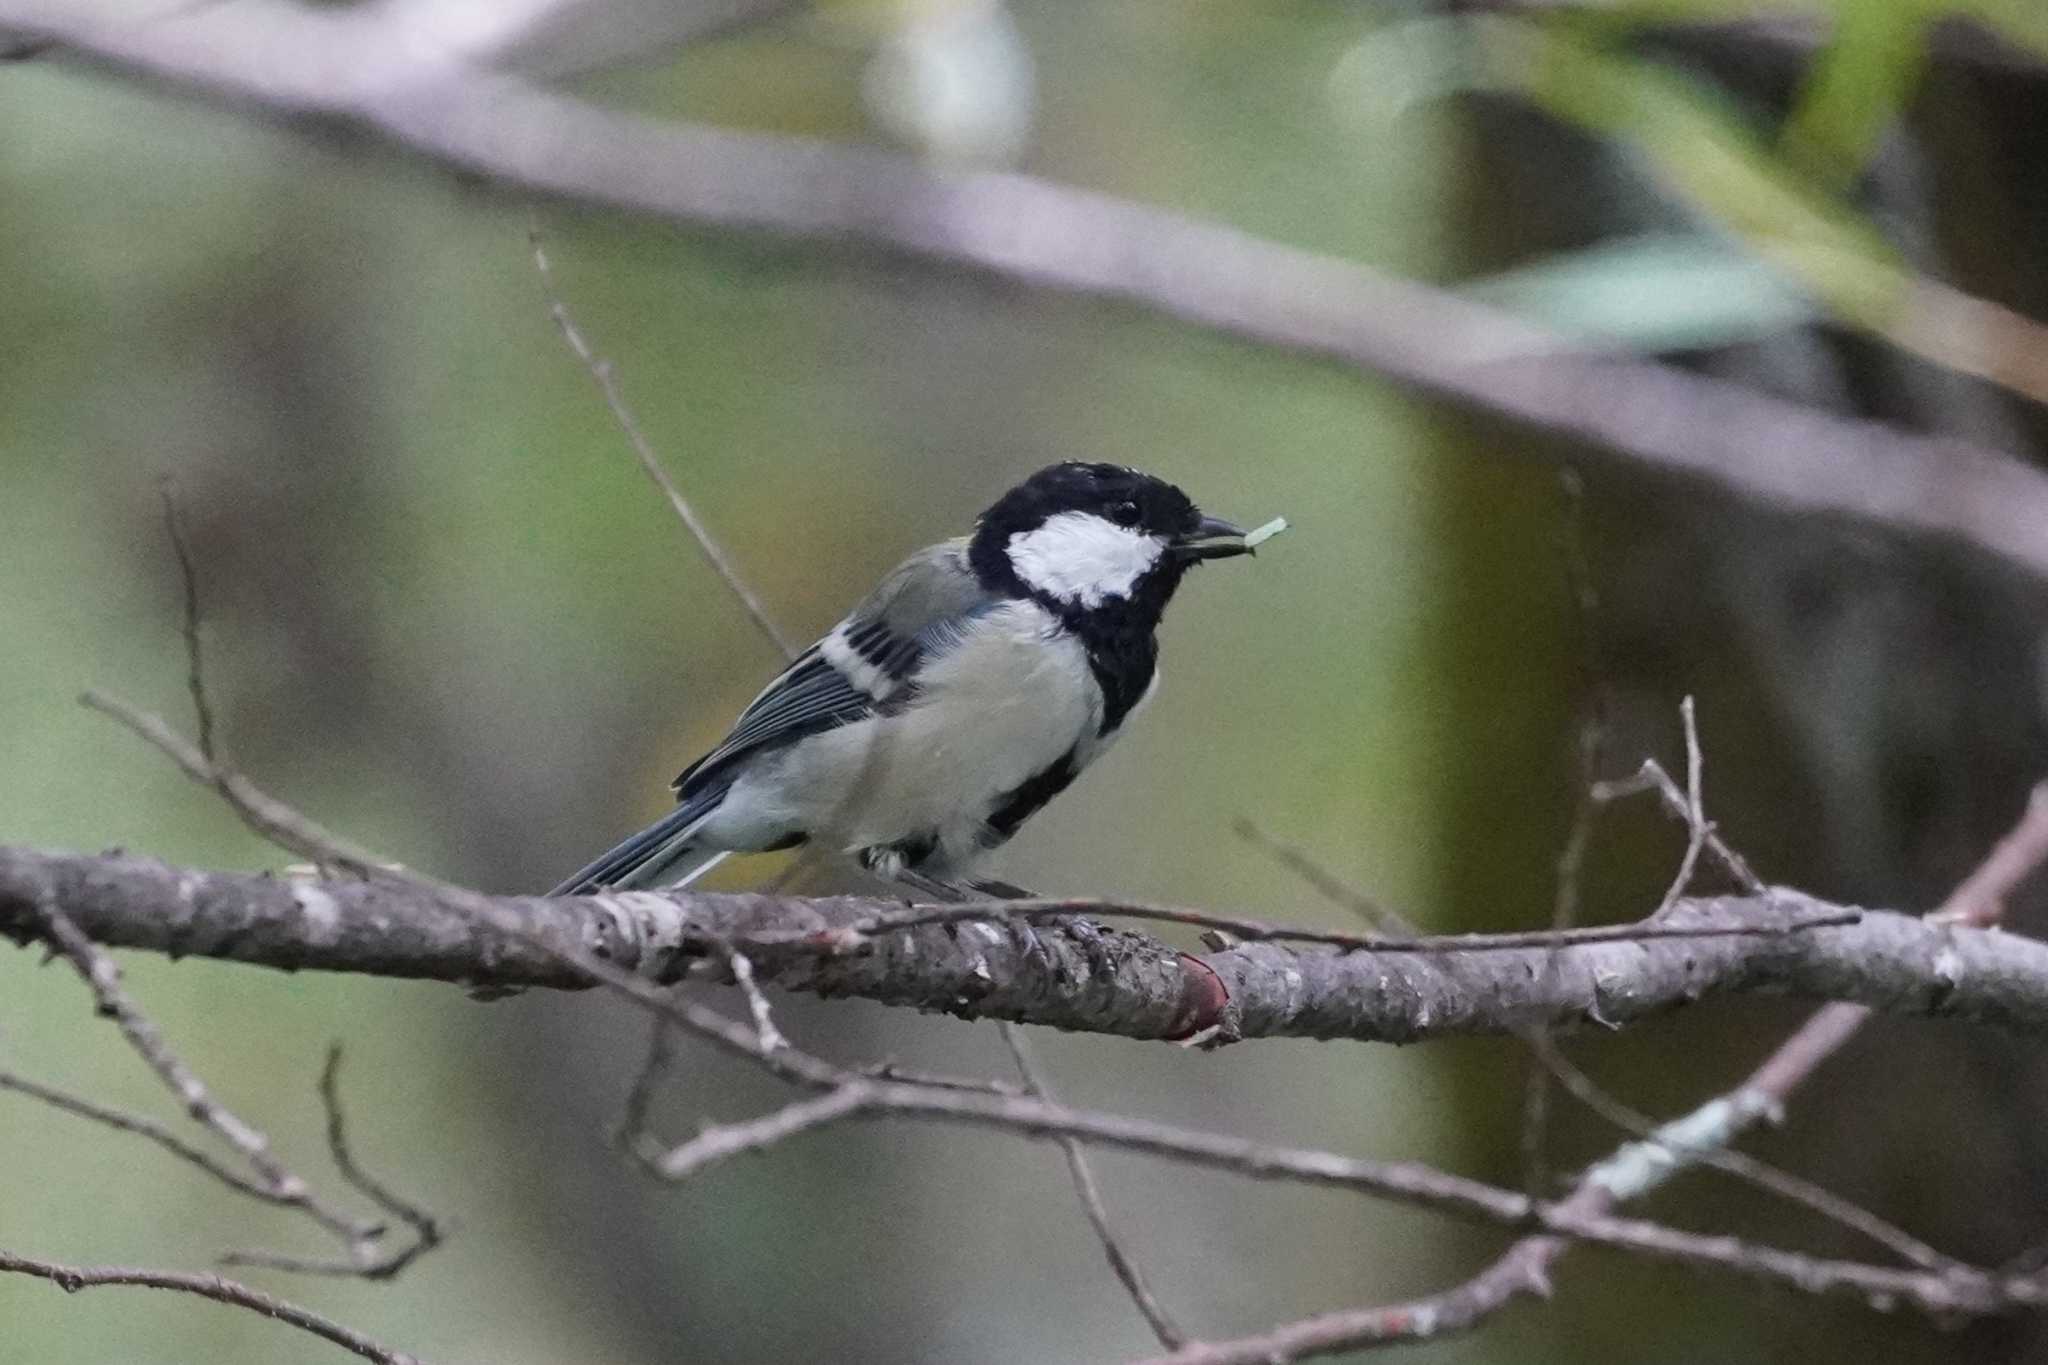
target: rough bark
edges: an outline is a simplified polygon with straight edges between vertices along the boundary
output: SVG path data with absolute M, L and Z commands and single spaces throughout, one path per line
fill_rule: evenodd
M 547 945 L 582 949 L 649 980 L 666 981 L 734 946 L 744 949 L 759 979 L 790 990 L 1143 1039 L 1301 1037 L 1407 1042 L 1454 1034 L 1507 1034 L 1535 1024 L 1623 1026 L 1718 993 L 1768 993 L 1853 1002 L 1890 1012 L 1955 1017 L 2032 1033 L 2048 1032 L 2048 945 L 1983 929 L 1933 925 L 1895 912 L 1847 911 L 1792 892 L 1681 901 L 1657 927 L 1697 929 L 1712 936 L 1533 947 L 1417 951 L 1261 941 L 1210 953 L 1187 954 L 1149 934 L 1105 926 L 1080 913 L 1023 921 L 961 921 L 861 934 L 856 927 L 903 913 L 897 901 L 668 891 L 571 898 L 477 897 L 396 877 L 308 878 L 188 869 L 125 853 L 82 855 L 0 846 L 0 932 L 21 942 L 33 937 L 32 901 L 42 887 L 85 934 L 107 946 L 230 960 L 287 970 L 318 969 L 446 981 L 474 987 L 583 987 L 588 979 Z M 1779 928 L 1833 914 L 1855 918 L 1821 927 Z M 485 923 L 476 905 L 487 904 L 499 927 Z

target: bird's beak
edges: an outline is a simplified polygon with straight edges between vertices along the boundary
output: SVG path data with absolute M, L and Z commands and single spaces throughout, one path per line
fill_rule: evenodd
M 1246 541 L 1246 532 L 1235 524 L 1215 517 L 1203 516 L 1194 531 L 1175 540 L 1170 549 L 1176 558 L 1191 561 L 1234 556 L 1253 553 Z

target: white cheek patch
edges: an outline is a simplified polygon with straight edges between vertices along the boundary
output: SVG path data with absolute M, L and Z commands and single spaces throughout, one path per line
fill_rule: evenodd
M 1033 590 L 1091 609 L 1111 597 L 1128 597 L 1137 581 L 1156 564 L 1164 548 L 1161 540 L 1086 512 L 1069 511 L 1057 514 L 1032 531 L 1013 534 L 1005 548 L 1020 579 Z

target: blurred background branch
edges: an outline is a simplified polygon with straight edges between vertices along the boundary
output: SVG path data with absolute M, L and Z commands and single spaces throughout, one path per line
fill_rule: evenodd
M 1557 333 L 1440 290 L 1178 214 L 1013 174 L 941 171 L 872 149 L 633 117 L 402 43 L 384 8 L 308 9 L 262 1 L 159 15 L 145 24 L 128 6 L 5 0 L 0 23 L 90 62 L 274 113 L 341 117 L 499 184 L 690 222 L 863 242 L 1050 287 L 1130 301 L 1254 342 L 1327 356 L 1438 395 L 1798 510 L 1820 510 L 1957 537 L 2048 577 L 2048 478 L 1996 449 L 1844 419 L 1732 384 L 1645 362 L 1589 355 Z M 1882 323 L 1883 333 L 2048 398 L 2048 376 L 2032 375 L 2031 324 L 1999 309 L 2000 323 L 1956 314 L 1979 304 L 1936 286 L 1846 278 L 1838 286 L 1857 308 L 1888 310 L 1917 299 L 1914 310 Z M 1624 116 L 1597 104 L 1608 67 L 1554 70 L 1571 49 L 1544 30 L 1543 90 L 1573 114 L 1611 127 Z M 1794 261 L 1846 268 L 1838 245 L 1821 240 Z M 1679 130 L 1686 157 L 1701 154 L 1704 134 Z M 1981 357 L 1959 349 L 1973 337 L 1994 349 Z M 1683 107 L 1666 96 L 1650 107 L 1675 116 Z

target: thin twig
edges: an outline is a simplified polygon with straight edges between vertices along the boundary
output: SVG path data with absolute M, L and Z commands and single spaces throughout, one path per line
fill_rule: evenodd
M 1400 914 L 1337 875 L 1302 849 L 1274 838 L 1247 817 L 1239 816 L 1232 823 L 1233 832 L 1241 839 L 1259 849 L 1327 900 L 1354 913 L 1385 936 L 1410 938 L 1419 937 L 1419 931 Z
M 1085 1215 L 1098 1238 L 1115 1275 L 1162 1346 L 1173 1351 L 1191 1339 L 1158 1300 L 1137 1263 L 1123 1245 L 1114 1227 L 1092 1168 L 1081 1142 L 1065 1137 L 1059 1142 Z M 1026 1092 L 1048 1103 L 1058 1103 L 1038 1069 L 1021 1026 L 1003 1021 L 1000 1030 L 1024 1082 Z
M 187 682 L 195 714 L 198 750 L 211 762 L 216 759 L 214 719 L 204 680 L 200 601 L 195 565 L 184 531 L 174 481 L 165 475 L 159 487 L 166 533 L 175 554 L 183 590 L 183 630 L 188 666 Z
M 205 1151 L 183 1140 L 168 1128 L 148 1117 L 117 1110 L 8 1072 L 0 1071 L 0 1089 L 12 1090 L 60 1110 L 122 1132 L 130 1133 L 141 1137 L 239 1193 L 269 1204 L 295 1207 L 296 1201 L 266 1182 L 249 1179 Z
M 239 773 L 211 761 L 157 717 L 97 690 L 88 690 L 80 698 L 82 704 L 116 720 L 168 756 L 195 782 L 214 789 L 258 836 L 317 865 L 362 874 L 391 867 L 368 852 L 326 830 L 287 805 L 268 796 Z
M 200 1079 L 171 1049 L 151 1020 L 137 1007 L 122 985 L 119 967 L 58 908 L 53 895 L 46 887 L 34 908 L 47 940 L 72 965 L 91 992 L 101 1015 L 112 1020 L 128 1042 L 193 1119 L 215 1133 L 238 1152 L 270 1190 L 273 1202 L 298 1208 L 357 1251 L 375 1240 L 376 1228 L 331 1209 L 299 1178 L 273 1156 L 267 1136 L 216 1101 Z
M 230 1252 L 222 1261 L 307 1273 L 385 1278 L 396 1274 L 441 1240 L 435 1220 L 389 1194 L 349 1159 L 334 1080 L 340 1052 L 331 1051 L 319 1088 L 328 1113 L 330 1145 L 342 1176 L 386 1211 L 402 1218 L 417 1234 L 411 1246 L 379 1256 L 377 1246 L 385 1230 L 380 1224 L 348 1217 L 317 1198 L 308 1185 L 271 1156 L 267 1137 L 215 1102 L 120 987 L 118 969 L 51 904 L 42 919 L 92 987 L 103 1013 L 115 1019 L 131 1043 L 197 1120 L 213 1129 L 240 1152 L 268 1188 L 271 1201 L 298 1208 L 342 1240 L 347 1256 L 339 1261 L 254 1251 Z M 221 761 L 207 685 L 201 632 L 202 608 L 195 562 L 184 531 L 174 486 L 167 479 L 160 488 L 165 529 L 179 567 L 188 683 L 197 729 L 197 746 L 188 744 L 159 719 L 112 699 L 88 692 L 85 703 L 119 720 L 170 756 L 190 777 L 212 788 L 258 836 L 317 862 L 367 871 L 377 861 L 325 831 L 290 807 L 267 796 Z
M 194 780 L 213 788 L 259 837 L 320 865 L 362 871 L 378 863 L 374 857 L 334 836 L 288 806 L 265 796 L 222 761 L 217 750 L 214 717 L 206 683 L 201 632 L 201 602 L 195 565 L 184 532 L 173 486 L 167 481 L 161 486 L 165 528 L 180 570 L 183 605 L 183 638 L 187 659 L 187 681 L 197 725 L 197 746 L 189 745 L 158 718 L 102 693 L 88 690 L 80 700 L 87 706 L 114 718 L 165 752 Z
M 774 623 L 763 603 L 746 583 L 730 557 L 669 476 L 624 397 L 613 364 L 595 352 L 558 293 L 537 215 L 529 220 L 529 241 L 548 312 L 569 347 L 588 371 L 646 474 L 658 487 L 704 557 L 762 635 L 786 659 L 795 658 L 796 648 Z
M 620 1150 L 637 1155 L 659 1150 L 662 1144 L 652 1138 L 651 1114 L 655 1095 L 673 1061 L 673 1023 L 665 1017 L 655 1016 L 650 1019 L 647 1047 L 620 1110 L 620 1115 L 612 1130 L 612 1141 Z
M 380 1280 L 394 1278 L 421 1256 L 440 1246 L 445 1235 L 439 1218 L 396 1193 L 356 1163 L 348 1140 L 338 1081 L 342 1055 L 340 1042 L 331 1043 L 317 1086 L 326 1118 L 326 1134 L 331 1157 L 345 1182 L 377 1207 L 406 1225 L 414 1235 L 407 1244 L 383 1255 L 340 1262 L 290 1256 L 267 1252 L 239 1252 L 222 1259 L 223 1263 L 265 1267 L 298 1273 Z
M 1898 1256 L 1902 1261 L 1925 1269 L 1946 1271 L 1963 1267 L 1963 1263 L 1943 1253 L 1867 1209 L 1815 1183 L 1737 1149 L 1707 1149 L 1687 1155 L 1698 1164 L 1715 1169 L 1803 1207 L 1858 1234 Z M 1662 1125 L 1609 1093 L 1545 1036 L 1534 1045 L 1543 1064 L 1576 1100 L 1603 1119 L 1640 1140 L 1654 1143 Z
M 1984 928 L 2003 922 L 2007 898 L 2048 859 L 2048 782 L 2037 783 L 2030 791 L 2022 818 L 1996 845 L 1984 861 L 1952 891 L 1941 906 L 1929 915 L 1930 921 Z
M 1574 745 L 1573 811 L 1567 833 L 1554 866 L 1551 929 L 1559 932 L 1575 926 L 1580 918 L 1585 863 L 1602 807 L 1594 796 L 1606 740 L 1606 688 L 1597 665 L 1596 631 L 1599 600 L 1587 546 L 1585 481 L 1576 468 L 1567 465 L 1558 471 L 1563 513 L 1559 541 L 1563 578 L 1578 629 L 1579 718 Z M 1533 1049 L 1525 1068 L 1520 1137 L 1524 1191 L 1534 1199 L 1551 1194 L 1548 1150 L 1551 1072 Z M 1549 1027 L 1539 1020 L 1530 1031 L 1537 1046 L 1549 1045 Z M 1545 961 L 1544 972 L 1554 976 L 1562 967 L 1562 954 L 1554 950 Z
M 1027 1093 L 1022 1086 L 999 1080 L 941 1074 L 903 1067 L 892 1061 L 885 1061 L 864 1067 L 859 1074 L 872 1078 L 940 1088 L 1003 1095 L 1021 1095 Z
M 1683 817 L 1688 833 L 1686 848 L 1672 882 L 1650 919 L 1654 921 L 1665 915 L 1689 889 L 1701 855 L 1712 832 L 1704 811 L 1703 788 L 1703 755 L 1697 731 L 1694 697 L 1687 695 L 1681 700 L 1680 711 L 1687 761 L 1687 781 L 1684 799 Z
M 29 1258 L 0 1248 L 0 1272 L 20 1274 L 49 1281 L 69 1293 L 102 1286 L 131 1286 L 176 1291 L 248 1310 L 328 1340 L 359 1357 L 383 1365 L 423 1365 L 416 1356 L 383 1345 L 358 1332 L 313 1311 L 219 1275 L 115 1266 L 76 1266 Z
M 773 1021 L 770 1003 L 755 980 L 751 963 L 744 953 L 729 949 L 726 954 L 727 962 L 734 980 L 745 995 L 763 1051 L 769 1053 L 790 1045 Z
M 1642 922 L 1558 930 L 1536 930 L 1413 937 L 1382 937 L 1285 926 L 1266 921 L 1174 907 L 1088 898 L 1035 898 L 946 904 L 915 904 L 826 932 L 808 931 L 792 935 L 752 934 L 740 940 L 751 945 L 814 948 L 823 951 L 847 951 L 873 936 L 935 925 L 982 921 L 1032 921 L 1077 916 L 1144 920 L 1220 930 L 1241 941 L 1298 942 L 1380 953 L 1475 953 L 1677 939 L 1772 936 L 1855 923 L 1860 916 L 1854 910 L 1833 910 L 1811 915 L 1795 915 L 1773 924 L 1677 926 Z
M 764 1150 L 802 1132 L 849 1117 L 872 1102 L 874 1092 L 868 1083 L 855 1081 L 837 1087 L 817 1097 L 788 1104 L 760 1118 L 742 1122 L 709 1126 L 691 1139 L 654 1157 L 649 1163 L 656 1174 L 667 1180 L 682 1180 L 706 1166 L 743 1153 Z
M 1693 829 L 1691 800 L 1656 759 L 1645 759 L 1636 772 L 1627 778 L 1600 782 L 1594 786 L 1594 800 L 1606 804 L 1647 792 L 1657 793 L 1665 810 L 1687 825 L 1689 838 Z M 1701 840 L 1704 851 L 1714 856 L 1738 886 L 1747 894 L 1764 894 L 1769 890 L 1743 857 L 1730 847 L 1708 822 Z

